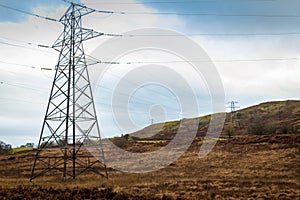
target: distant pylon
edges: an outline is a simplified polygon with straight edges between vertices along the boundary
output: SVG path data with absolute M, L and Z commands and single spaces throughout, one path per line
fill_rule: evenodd
M 239 106 L 235 105 L 239 103 L 237 101 L 231 101 L 226 104 L 230 104 L 230 107 L 229 107 L 231 111 L 230 114 L 230 122 L 234 124 L 239 128 L 240 128 L 239 122 L 236 115 L 236 108 L 239 108 Z
M 107 173 L 101 139 L 93 98 L 83 46 L 83 41 L 102 35 L 92 30 L 82 28 L 81 17 L 95 11 L 81 5 L 72 3 L 63 16 L 60 21 L 64 26 L 64 31 L 52 47 L 55 48 L 60 48 L 60 53 L 48 104 L 41 132 L 37 151 L 31 174 L 30 181 L 37 177 L 47 173 L 51 175 L 57 175 L 61 174 L 64 180 L 68 177 L 74 178 L 80 174 L 87 171 L 93 171 L 107 178 Z M 97 151 L 98 158 L 92 157 L 91 151 Z
M 154 119 L 152 117 L 150 120 L 150 124 L 153 125 L 154 123 Z

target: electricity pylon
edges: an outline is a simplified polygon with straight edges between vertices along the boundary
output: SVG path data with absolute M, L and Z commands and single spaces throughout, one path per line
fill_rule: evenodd
M 88 29 L 82 28 L 82 17 L 95 11 L 82 5 L 72 3 L 63 16 L 60 21 L 64 26 L 64 31 L 52 47 L 55 48 L 60 48 L 60 53 L 48 104 L 41 132 L 37 151 L 31 174 L 30 181 L 39 176 L 47 173 L 54 176 L 57 172 L 62 174 L 64 181 L 68 177 L 74 178 L 78 175 L 86 171 L 93 171 L 107 178 L 107 173 L 101 139 L 92 93 L 83 45 L 84 41 L 104 34 Z M 92 156 L 91 151 L 96 152 L 97 158 Z
M 226 104 L 230 104 L 230 107 L 229 107 L 231 111 L 230 114 L 230 122 L 234 124 L 237 128 L 240 128 L 240 125 L 236 115 L 236 108 L 238 108 L 240 107 L 235 105 L 239 103 L 236 101 L 231 101 Z

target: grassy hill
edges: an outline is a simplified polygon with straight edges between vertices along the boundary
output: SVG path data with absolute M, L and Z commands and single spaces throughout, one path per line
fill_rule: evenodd
M 206 157 L 199 158 L 198 154 L 201 146 L 205 142 L 204 137 L 210 120 L 210 116 L 200 117 L 197 137 L 188 150 L 176 161 L 160 170 L 146 173 L 128 173 L 115 170 L 108 166 L 109 179 L 105 179 L 92 173 L 84 173 L 74 180 L 70 179 L 63 183 L 61 175 L 46 174 L 30 183 L 29 179 L 36 150 L 18 151 L 11 155 L 0 156 L 0 199 L 154 199 L 263 199 L 300 199 L 300 136 L 299 132 L 300 116 L 300 101 L 283 101 L 281 102 L 268 102 L 240 110 L 234 113 L 238 122 L 234 123 L 230 122 L 231 115 L 227 114 L 223 135 L 224 137 L 218 140 L 216 145 Z M 155 124 L 133 134 L 121 137 L 117 137 L 110 139 L 128 151 L 142 153 L 156 150 L 167 144 L 174 137 L 179 126 L 179 120 L 162 124 Z M 115 159 L 126 163 L 122 156 L 118 154 Z M 230 139 L 226 135 L 229 129 L 234 137 Z M 189 127 L 185 126 L 184 130 L 189 131 Z M 142 137 L 138 140 L 137 136 Z
M 226 113 L 226 122 L 223 131 L 222 136 L 226 136 L 230 133 L 232 136 L 243 135 L 258 135 L 277 134 L 300 133 L 300 101 L 290 100 L 286 101 L 280 101 L 264 103 L 239 110 L 233 113 L 233 119 L 231 122 L 231 113 Z M 180 121 L 173 121 L 171 122 L 167 122 L 163 124 L 154 124 L 129 135 L 150 140 L 155 140 L 159 139 L 163 140 L 167 140 L 171 139 L 175 136 L 180 125 Z M 207 115 L 199 118 L 199 126 L 197 134 L 198 137 L 205 136 L 210 121 L 211 115 Z

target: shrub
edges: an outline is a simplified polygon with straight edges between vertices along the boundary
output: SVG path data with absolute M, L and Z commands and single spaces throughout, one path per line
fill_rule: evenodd
M 0 141 L 0 154 L 8 154 L 12 152 L 12 146 L 9 144 L 3 143 L 5 142 Z
M 252 123 L 249 124 L 247 130 L 248 134 L 261 135 L 264 133 L 264 125 L 261 119 L 259 118 L 254 118 Z
M 126 137 L 114 137 L 112 140 L 113 143 L 117 146 L 121 148 L 122 148 L 126 147 L 127 143 L 127 141 Z
M 276 132 L 276 128 L 277 128 L 275 124 L 271 122 L 265 122 L 267 121 L 263 119 L 259 117 L 260 118 L 254 118 L 252 123 L 250 123 L 247 129 L 248 134 L 261 135 L 272 134 Z
M 225 128 L 225 133 L 228 138 L 231 138 L 234 132 L 234 127 L 232 123 L 229 123 Z

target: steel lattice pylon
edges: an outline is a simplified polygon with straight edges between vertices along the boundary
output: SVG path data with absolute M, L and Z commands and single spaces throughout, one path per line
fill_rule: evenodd
M 82 42 L 89 39 L 102 35 L 89 29 L 82 28 L 81 17 L 95 11 L 84 6 L 72 3 L 60 21 L 64 26 L 64 31 L 52 47 L 55 48 L 61 48 L 57 66 L 45 117 L 42 128 L 37 151 L 31 174 L 30 181 L 37 177 L 46 173 L 53 175 L 57 173 L 62 173 L 64 181 L 68 177 L 74 178 L 83 172 L 91 170 L 107 178 L 107 173 L 102 146 L 99 128 L 92 93 L 86 61 Z M 97 159 L 92 156 L 91 151 L 97 152 Z

